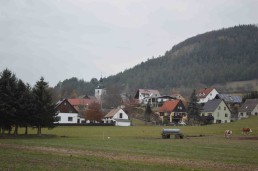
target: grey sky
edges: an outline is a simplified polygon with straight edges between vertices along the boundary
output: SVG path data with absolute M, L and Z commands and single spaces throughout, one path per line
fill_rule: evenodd
M 106 77 L 117 74 L 119 72 L 132 67 L 149 58 L 156 57 L 163 54 L 173 46 L 190 37 L 209 31 L 233 26 L 241 24 L 258 24 L 258 0 L 173 0 L 55 0 L 0 0 L 0 71 L 7 68 L 12 71 L 25 82 L 31 83 L 32 87 L 42 75 L 51 86 L 55 86 L 58 82 L 68 78 L 75 77 L 89 81 L 93 77 L 98 78 L 102 75 Z

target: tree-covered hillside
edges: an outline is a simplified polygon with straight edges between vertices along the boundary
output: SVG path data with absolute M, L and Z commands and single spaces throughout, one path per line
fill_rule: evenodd
M 107 84 L 119 83 L 127 86 L 134 90 L 140 88 L 152 88 L 165 90 L 169 88 L 178 88 L 182 87 L 193 88 L 197 86 L 210 86 L 216 84 L 222 84 L 227 82 L 236 81 L 249 80 L 258 78 L 258 27 L 254 25 L 242 25 L 216 31 L 213 31 L 190 38 L 175 46 L 170 51 L 166 51 L 165 55 L 158 58 L 151 59 L 138 65 L 133 68 L 120 73 L 114 76 L 111 76 L 106 79 Z
M 123 92 L 131 92 L 135 93 L 137 89 L 141 88 L 158 89 L 162 92 L 167 94 L 171 93 L 171 89 L 187 89 L 192 91 L 193 88 L 199 88 L 205 86 L 211 86 L 217 84 L 224 84 L 233 81 L 240 81 L 258 79 L 258 27 L 254 25 L 242 25 L 205 33 L 188 39 L 176 45 L 163 56 L 156 58 L 149 59 L 145 62 L 143 62 L 130 69 L 128 69 L 115 75 L 104 78 L 104 84 L 107 86 L 116 86 L 123 87 Z M 85 92 L 93 93 L 93 84 L 93 80 L 88 84 L 80 84 L 85 86 Z M 59 86 L 64 85 L 60 82 Z M 75 89 L 78 86 L 74 86 Z

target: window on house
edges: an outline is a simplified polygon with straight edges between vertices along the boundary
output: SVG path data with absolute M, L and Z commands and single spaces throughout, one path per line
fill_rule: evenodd
M 121 112 L 119 115 L 119 118 L 123 118 L 123 114 Z
M 224 107 L 224 110 L 226 110 L 226 107 Z
M 218 111 L 217 116 L 218 118 L 220 115 Z
M 225 117 L 228 117 L 228 114 L 225 114 Z
M 216 120 L 216 123 L 221 123 L 221 120 Z
M 73 117 L 68 117 L 68 121 L 73 121 Z
M 222 108 L 219 106 L 218 109 L 219 110 Z
M 67 104 L 65 101 L 64 103 L 65 107 Z
M 227 121 L 226 119 L 224 123 L 227 123 Z
M 240 113 L 241 116 L 243 116 L 243 113 Z

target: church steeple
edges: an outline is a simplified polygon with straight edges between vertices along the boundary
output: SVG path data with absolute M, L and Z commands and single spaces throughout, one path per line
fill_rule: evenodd
M 98 84 L 97 88 L 100 89 L 104 89 L 105 88 L 103 82 L 103 80 L 102 75 L 101 77 Z
M 106 92 L 103 82 L 103 78 L 101 77 L 98 84 L 97 88 L 95 90 L 95 97 L 99 100 L 101 100 L 102 97 L 101 96 Z

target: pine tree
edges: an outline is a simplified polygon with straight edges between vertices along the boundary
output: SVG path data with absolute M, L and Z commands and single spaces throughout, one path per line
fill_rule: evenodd
M 152 114 L 152 110 L 149 103 L 147 103 L 144 115 L 145 115 L 145 124 L 146 126 L 147 122 L 150 122 L 150 115 Z
M 22 80 L 19 80 L 18 82 L 16 94 L 16 106 L 17 110 L 15 114 L 15 126 L 14 135 L 17 135 L 18 133 L 18 126 L 21 127 L 25 127 L 25 134 L 29 133 L 28 132 L 28 126 L 32 124 L 31 121 L 31 117 L 33 113 L 34 105 L 33 97 L 32 94 L 31 89 L 29 84 L 26 85 Z
M 34 126 L 38 129 L 37 134 L 40 135 L 41 135 L 41 128 L 44 127 L 52 128 L 54 127 L 54 123 L 56 119 L 56 116 L 55 107 L 52 101 L 51 95 L 48 90 L 48 83 L 44 81 L 44 79 L 42 76 L 41 79 L 38 81 L 33 89 L 33 93 L 35 101 L 35 110 L 36 110 L 33 117 L 33 126 Z
M 14 119 L 15 119 L 14 115 L 16 111 L 15 105 L 15 101 L 16 99 L 15 94 L 17 86 L 17 81 L 16 77 L 10 70 L 6 69 L 1 73 L 0 82 L 0 121 L 1 133 L 3 137 L 5 130 L 8 130 L 10 134 L 10 132 L 13 124 Z
M 190 122 L 199 121 L 200 117 L 200 105 L 198 104 L 198 100 L 196 96 L 196 90 L 193 90 L 193 91 L 190 98 L 190 103 L 189 101 L 187 112 L 188 110 L 188 117 Z

